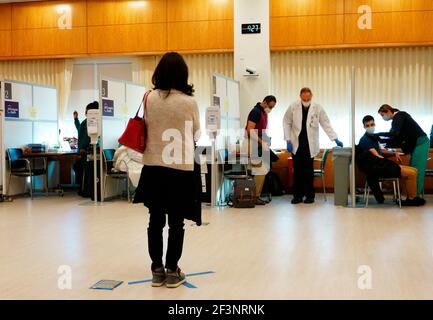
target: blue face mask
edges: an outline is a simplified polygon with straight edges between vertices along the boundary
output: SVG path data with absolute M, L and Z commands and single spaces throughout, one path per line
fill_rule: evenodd
M 383 115 L 382 117 L 384 121 L 390 121 L 391 119 L 392 118 L 388 115 Z
M 372 127 L 366 128 L 366 130 L 367 134 L 372 135 L 375 133 L 375 128 L 374 126 Z

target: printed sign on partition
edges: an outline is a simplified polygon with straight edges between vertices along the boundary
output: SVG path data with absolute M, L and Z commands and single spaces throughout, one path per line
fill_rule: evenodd
M 5 90 L 4 88 L 5 96 L 5 100 L 11 100 L 12 98 L 12 84 L 10 83 L 5 83 L 4 86 Z
M 102 84 L 101 93 L 102 98 L 108 98 L 108 81 L 106 80 L 102 80 Z
M 213 98 L 213 106 L 217 106 L 220 107 L 221 105 L 221 101 L 220 97 L 214 95 Z
M 8 118 L 19 118 L 19 104 L 18 102 L 10 101 L 6 101 L 5 104 L 5 117 Z
M 103 116 L 114 117 L 114 101 L 112 100 L 108 100 L 104 99 L 103 98 L 102 103 Z

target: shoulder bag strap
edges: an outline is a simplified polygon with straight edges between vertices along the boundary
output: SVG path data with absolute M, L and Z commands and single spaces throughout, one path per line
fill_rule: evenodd
M 141 108 L 141 106 L 144 106 L 143 116 L 143 120 L 145 118 L 147 111 L 147 103 L 148 97 L 151 91 L 152 90 L 148 90 L 144 95 L 139 107 L 136 113 L 136 117 L 138 117 L 139 112 Z

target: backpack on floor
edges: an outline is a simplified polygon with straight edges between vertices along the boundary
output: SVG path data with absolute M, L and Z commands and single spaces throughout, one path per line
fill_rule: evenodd
M 255 200 L 256 186 L 254 180 L 248 179 L 239 179 L 234 182 L 232 195 L 230 197 L 229 206 L 237 208 L 255 208 Z

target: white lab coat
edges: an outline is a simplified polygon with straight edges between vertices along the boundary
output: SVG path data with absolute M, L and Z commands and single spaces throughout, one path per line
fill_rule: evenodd
M 311 157 L 315 157 L 320 152 L 319 135 L 319 124 L 323 129 L 331 140 L 336 140 L 338 137 L 331 125 L 328 117 L 321 105 L 316 103 L 312 102 L 308 113 L 307 122 L 307 132 Z M 302 103 L 300 99 L 290 105 L 284 116 L 283 123 L 285 139 L 293 144 L 293 153 L 296 154 L 299 146 L 299 142 L 298 138 L 302 128 Z

